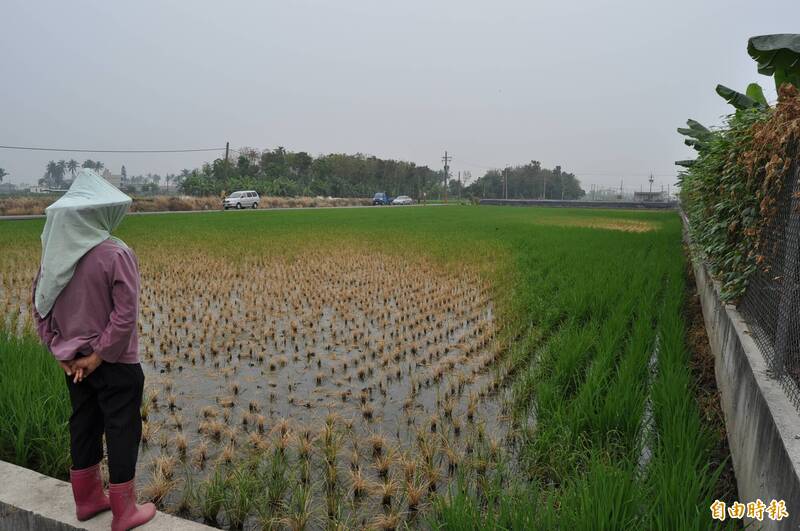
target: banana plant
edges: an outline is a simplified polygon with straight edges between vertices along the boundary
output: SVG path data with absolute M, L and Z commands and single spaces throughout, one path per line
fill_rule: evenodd
M 748 41 L 748 53 L 758 64 L 758 73 L 774 77 L 777 90 L 784 83 L 791 83 L 800 89 L 800 34 L 774 34 L 751 37 Z M 767 109 L 769 105 L 760 86 L 756 83 L 751 83 L 744 94 L 723 85 L 717 85 L 716 92 L 730 104 L 736 108 L 737 113 L 750 109 Z M 676 129 L 680 134 L 685 136 L 684 143 L 702 153 L 713 132 L 691 118 L 687 123 L 688 127 Z M 695 163 L 691 160 L 675 161 L 676 165 L 689 168 Z
M 773 77 L 778 90 L 783 83 L 790 83 L 800 89 L 800 34 L 775 34 L 751 37 L 748 42 L 748 53 L 758 64 L 758 73 Z
M 756 108 L 762 109 L 766 109 L 768 105 L 764 96 L 763 91 L 757 83 L 750 83 L 745 94 L 739 92 L 720 84 L 717 85 L 716 92 L 730 104 L 738 110 L 744 110 Z
M 757 83 L 750 83 L 746 90 L 746 95 L 757 102 L 762 104 L 765 108 L 768 107 L 768 103 L 764 95 L 762 87 Z
M 699 152 L 704 148 L 707 141 L 713 133 L 707 128 L 695 120 L 689 119 L 687 122 L 687 128 L 678 128 L 677 132 L 687 137 L 684 141 L 684 143 Z

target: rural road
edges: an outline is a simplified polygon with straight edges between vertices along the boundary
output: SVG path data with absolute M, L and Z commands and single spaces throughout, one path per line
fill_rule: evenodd
M 352 209 L 375 208 L 382 208 L 371 205 L 352 205 L 350 206 L 301 207 L 263 208 L 256 210 L 263 211 L 311 210 L 330 209 Z M 210 209 L 208 210 L 178 211 L 133 212 L 130 212 L 126 215 L 150 215 L 173 214 L 187 214 L 200 213 L 223 212 L 223 209 Z M 16 221 L 47 218 L 43 213 L 38 215 L 18 215 L 0 216 L 0 221 Z M 423 205 L 419 204 L 411 205 L 396 205 L 390 208 L 424 207 L 429 206 L 450 206 L 442 203 L 434 203 Z M 244 209 L 238 212 L 253 212 L 249 209 Z M 232 213 L 237 211 L 231 210 Z

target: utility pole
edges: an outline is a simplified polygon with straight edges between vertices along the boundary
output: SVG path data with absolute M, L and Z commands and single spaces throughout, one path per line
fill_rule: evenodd
M 458 190 L 458 196 L 459 202 L 461 199 L 462 182 L 461 179 L 461 172 L 459 169 L 458 176 L 458 181 L 459 185 Z
M 225 154 L 224 165 L 224 170 L 225 178 L 226 182 L 228 180 L 229 176 L 228 168 L 229 164 L 229 142 L 226 142 Z M 226 188 L 227 186 L 227 182 L 226 183 Z
M 445 204 L 447 201 L 447 192 L 449 172 L 449 163 L 452 158 L 451 156 L 448 156 L 448 152 L 446 150 L 442 159 L 444 163 L 444 198 Z
M 508 199 L 508 169 L 506 166 L 503 171 L 503 175 L 504 179 L 503 183 L 503 191 L 504 199 Z
M 649 177 L 650 188 L 649 190 L 649 194 L 652 198 L 652 188 L 654 180 L 653 174 L 651 173 Z

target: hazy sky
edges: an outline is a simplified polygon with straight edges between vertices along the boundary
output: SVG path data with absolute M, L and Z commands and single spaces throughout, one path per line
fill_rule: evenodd
M 759 75 L 745 48 L 750 35 L 798 31 L 799 0 L 725 1 L 688 0 L 474 1 L 405 0 L 401 3 L 375 0 L 222 2 L 205 0 L 128 2 L 3 0 L 0 10 L 0 144 L 95 149 L 201 148 L 222 146 L 271 148 L 279 145 L 312 153 L 359 152 L 408 160 L 438 168 L 445 148 L 454 156 L 451 168 L 481 175 L 486 168 L 539 160 L 548 168 L 557 164 L 577 174 L 586 189 L 592 184 L 640 186 L 653 171 L 657 185 L 675 182 L 674 160 L 692 156 L 675 131 L 689 116 L 713 125 L 731 108 L 713 92 L 718 82 L 743 91 L 748 82 L 759 81 L 775 98 L 771 79 Z M 0 151 L 0 166 L 10 172 L 10 182 L 35 182 L 49 159 L 98 158 L 116 173 L 124 163 L 130 174 L 176 172 L 214 158 L 215 154 L 109 155 Z

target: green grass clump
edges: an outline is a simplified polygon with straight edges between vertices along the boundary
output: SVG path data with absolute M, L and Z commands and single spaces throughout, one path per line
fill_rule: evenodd
M 70 460 L 68 421 L 71 409 L 63 371 L 55 362 L 51 354 L 31 335 L 18 337 L 0 329 L 0 409 L 3 418 L 0 424 L 0 459 L 33 469 L 54 477 L 67 478 Z

